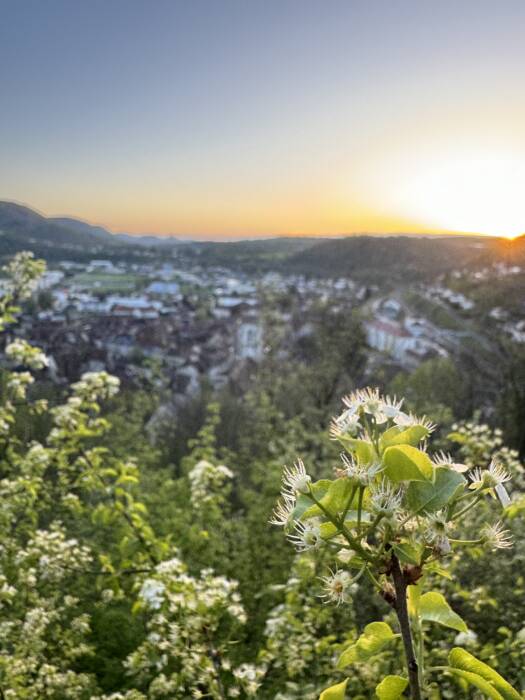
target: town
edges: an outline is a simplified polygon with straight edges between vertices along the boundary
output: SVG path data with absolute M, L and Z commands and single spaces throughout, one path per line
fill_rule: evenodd
M 311 312 L 321 304 L 336 312 L 359 312 L 370 348 L 369 362 L 372 367 L 379 363 L 410 370 L 429 358 L 453 356 L 470 336 L 477 346 L 490 346 L 493 331 L 518 343 L 525 343 L 525 326 L 520 309 L 505 308 L 505 304 L 479 309 L 476 301 L 458 290 L 458 285 L 492 288 L 498 280 L 523 278 L 524 270 L 518 266 L 508 267 L 500 263 L 475 271 L 457 271 L 411 288 L 380 289 L 377 285 L 364 285 L 347 278 L 321 278 L 271 271 L 253 275 L 227 268 L 177 264 L 177 260 L 136 263 L 94 259 L 87 264 L 65 260 L 52 265 L 39 282 L 32 303 L 14 332 L 44 349 L 51 361 L 46 373 L 56 383 L 75 380 L 84 372 L 104 370 L 117 374 L 122 381 L 139 385 L 158 379 L 176 398 L 195 395 L 204 381 L 217 390 L 230 381 L 239 381 L 275 347 L 275 326 L 280 326 L 279 351 L 283 357 L 292 352 L 295 343 L 315 331 Z

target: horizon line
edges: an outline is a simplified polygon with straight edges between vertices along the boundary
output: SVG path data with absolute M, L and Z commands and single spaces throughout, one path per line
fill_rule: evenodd
M 491 238 L 507 240 L 513 240 L 525 235 L 525 231 L 513 236 L 466 231 L 445 230 L 413 232 L 401 231 L 378 232 L 374 231 L 358 231 L 330 233 L 316 233 L 312 234 L 304 233 L 259 233 L 245 236 L 241 235 L 196 233 L 192 234 L 172 232 L 168 233 L 152 232 L 132 232 L 112 229 L 103 223 L 95 222 L 70 214 L 46 214 L 32 205 L 19 200 L 9 199 L 1 199 L 0 203 L 12 204 L 26 208 L 30 210 L 47 220 L 64 218 L 71 219 L 90 226 L 104 229 L 109 234 L 115 236 L 127 236 L 135 238 L 153 237 L 161 239 L 172 239 L 198 243 L 221 243 L 257 240 L 288 239 L 334 240 L 361 236 L 366 237 L 450 237 Z

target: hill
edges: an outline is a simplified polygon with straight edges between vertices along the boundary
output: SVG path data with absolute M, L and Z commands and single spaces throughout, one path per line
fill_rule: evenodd
M 99 255 L 103 253 L 116 251 L 122 245 L 118 241 L 114 241 L 109 233 L 105 237 L 102 231 L 93 231 L 94 227 L 73 220 L 46 218 L 28 207 L 10 202 L 0 201 L 0 257 L 10 256 L 21 250 L 31 250 L 38 256 L 48 259 L 64 258 L 66 254 L 75 257 L 81 257 Z
M 84 236 L 91 236 L 103 241 L 111 243 L 115 243 L 114 236 L 107 230 L 99 226 L 94 226 L 83 221 L 77 219 L 66 217 L 60 218 L 50 218 L 46 220 L 49 222 L 54 223 L 61 227 L 81 234 Z
M 335 240 L 325 240 L 293 255 L 286 262 L 286 269 L 300 274 L 349 276 L 374 282 L 384 281 L 386 277 L 394 279 L 418 280 L 477 262 L 489 256 L 490 242 L 486 239 L 479 237 L 433 237 L 399 236 L 385 237 L 363 236 L 354 236 Z

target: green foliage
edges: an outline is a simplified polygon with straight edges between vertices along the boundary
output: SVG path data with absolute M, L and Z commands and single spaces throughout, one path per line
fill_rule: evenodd
M 420 596 L 415 613 L 421 621 L 431 621 L 456 630 L 460 632 L 467 632 L 467 626 L 460 616 L 452 610 L 442 594 L 437 592 L 428 592 Z
M 399 676 L 393 675 L 389 675 L 384 678 L 376 688 L 376 694 L 379 700 L 396 700 L 401 697 L 408 684 L 408 680 Z
M 407 501 L 410 507 L 414 512 L 423 513 L 431 513 L 439 510 L 449 503 L 454 497 L 458 490 L 462 491 L 466 481 L 463 476 L 459 473 L 443 467 L 438 467 L 434 469 L 432 482 L 413 482 L 409 484 L 407 491 Z
M 347 680 L 340 683 L 330 687 L 323 691 L 320 696 L 320 700 L 344 700 L 347 683 Z
M 383 622 L 372 622 L 365 627 L 364 631 L 360 636 L 356 642 L 343 651 L 337 663 L 337 668 L 342 669 L 353 663 L 366 661 L 371 657 L 380 652 L 384 646 L 388 644 L 399 636 L 395 634 L 387 623 Z
M 461 518 L 484 503 L 484 496 L 497 494 L 504 501 L 509 499 L 502 486 L 510 477 L 502 466 L 492 463 L 486 471 L 474 470 L 470 485 L 463 475 L 469 467 L 442 453 L 431 460 L 425 444 L 420 444 L 434 428 L 428 421 L 403 412 L 399 402 L 381 396 L 377 390 L 365 389 L 344 398 L 345 410 L 333 421 L 331 434 L 345 449 L 335 478 L 313 482 L 302 461 L 284 471 L 282 497 L 272 522 L 288 529 L 292 520 L 296 525 L 289 537 L 300 551 L 325 551 L 336 567 L 325 578 L 325 598 L 340 605 L 350 601 L 362 576 L 367 575 L 380 595 L 391 605 L 397 616 L 406 657 L 410 695 L 417 700 L 430 684 L 425 673 L 425 623 L 434 622 L 468 636 L 468 628 L 461 616 L 452 609 L 440 591 L 421 591 L 427 572 L 443 573 L 439 564 L 457 545 L 462 547 L 505 549 L 510 545 L 509 533 L 499 524 L 481 527 L 470 540 L 451 537 L 452 530 L 462 526 Z M 339 670 L 357 662 L 366 662 L 380 653 L 396 636 L 387 622 L 368 623 L 359 639 L 343 650 L 336 665 Z M 402 679 L 385 681 L 380 693 L 399 695 L 404 689 Z M 409 442 L 399 443 L 400 435 Z
M 451 435 L 454 457 L 430 452 L 427 440 L 440 449 L 450 447 L 426 419 L 419 419 L 373 390 L 347 396 L 343 414 L 333 421 L 331 443 L 322 439 L 328 413 L 340 388 L 360 382 L 366 358 L 361 324 L 321 305 L 311 311 L 314 330 L 295 350 L 289 365 L 271 351 L 246 392 L 205 390 L 159 428 L 157 420 L 164 396 L 147 388 L 118 393 L 118 381 L 104 373 L 89 373 L 71 387 L 51 390 L 40 378 L 48 358 L 24 340 L 7 344 L 2 375 L 0 419 L 0 535 L 0 689 L 6 698 L 62 700 L 140 700 L 231 697 L 288 700 L 395 698 L 409 692 L 409 679 L 402 677 L 402 643 L 393 568 L 397 561 L 402 574 L 424 698 L 445 700 L 478 692 L 489 697 L 516 698 L 525 686 L 524 572 L 523 470 L 516 453 L 504 447 L 502 434 L 474 419 L 456 424 Z M 445 420 L 467 415 L 463 383 L 448 361 L 438 360 L 393 380 L 411 408 Z M 1 306 L 4 326 L 13 323 L 43 266 L 24 255 L 9 267 L 15 279 Z M 289 465 L 283 526 L 301 553 L 295 556 L 280 533 L 267 526 L 284 463 L 297 465 L 297 453 L 305 456 L 305 472 Z M 493 458 L 515 477 L 511 503 L 500 509 L 486 470 L 476 477 L 473 468 L 486 468 Z M 485 529 L 495 508 L 516 546 L 486 557 L 486 549 L 506 541 L 500 530 Z M 473 651 L 457 650 L 446 656 L 452 642 Z
M 385 451 L 383 458 L 385 469 L 385 473 L 393 483 L 397 483 L 407 481 L 426 481 L 434 479 L 434 471 L 430 458 L 422 451 L 408 444 L 389 447 Z
M 467 651 L 457 647 L 451 650 L 448 658 L 450 666 L 454 669 L 462 670 L 476 675 L 482 678 L 495 688 L 505 700 L 520 700 L 521 695 L 514 690 L 511 685 L 496 672 L 486 664 L 480 661 Z

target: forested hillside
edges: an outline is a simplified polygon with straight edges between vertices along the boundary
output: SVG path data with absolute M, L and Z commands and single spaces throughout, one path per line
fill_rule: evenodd
M 2 374 L 2 502 L 0 687 L 5 698 L 26 698 L 123 700 L 248 697 L 283 700 L 327 698 L 393 698 L 416 686 L 425 698 L 488 697 L 519 698 L 525 687 L 524 550 L 525 473 L 515 446 L 521 449 L 523 398 L 519 384 L 502 380 L 500 397 L 486 425 L 468 400 L 470 382 L 449 361 L 436 359 L 390 378 L 367 368 L 370 350 L 358 315 L 348 318 L 325 306 L 314 329 L 285 361 L 277 345 L 253 371 L 249 383 L 216 390 L 204 386 L 173 415 L 158 416 L 164 390 L 155 371 L 142 387 L 124 385 L 106 372 L 87 372 L 70 386 L 48 382 L 46 355 L 19 337 L 6 343 Z M 16 258 L 6 272 L 14 282 L 2 299 L 4 333 L 15 329 L 21 307 L 28 304 L 43 266 L 29 256 Z M 396 604 L 408 590 L 409 613 Z M 416 654 L 414 664 L 405 669 L 402 654 Z M 411 623 L 414 647 L 407 646 L 406 625 Z M 380 391 L 358 389 L 374 379 Z M 517 354 L 514 361 L 523 372 L 524 356 Z

